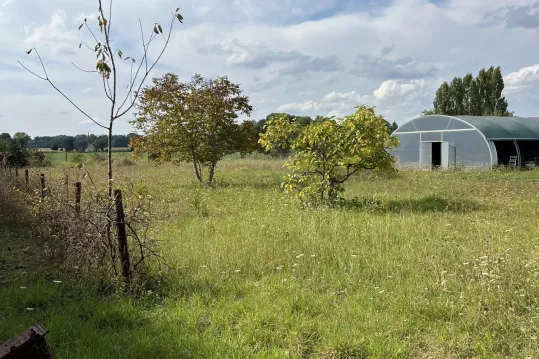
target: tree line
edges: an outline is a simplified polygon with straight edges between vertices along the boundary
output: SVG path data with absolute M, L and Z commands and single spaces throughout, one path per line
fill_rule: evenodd
M 476 116 L 511 116 L 514 114 L 508 111 L 508 102 L 503 94 L 504 86 L 503 76 L 500 67 L 492 67 L 480 70 L 475 79 L 471 73 L 466 74 L 463 78 L 459 77 L 455 77 L 450 83 L 444 82 L 437 90 L 433 103 L 434 109 L 423 111 L 423 115 L 439 114 L 453 116 L 461 115 Z
M 72 136 L 68 135 L 46 136 L 37 136 L 27 142 L 27 148 L 46 148 L 54 150 L 63 149 L 67 151 L 102 151 L 106 149 L 107 145 L 107 135 L 83 134 Z M 136 134 L 130 133 L 126 135 L 112 135 L 112 147 L 117 148 L 121 148 L 128 147 L 130 139 Z
M 262 134 L 266 133 L 265 125 L 270 121 L 279 118 L 285 117 L 290 121 L 294 121 L 301 127 L 305 127 L 315 122 L 319 122 L 323 121 L 326 117 L 318 115 L 314 117 L 306 116 L 299 116 L 287 113 L 271 113 L 264 118 L 259 120 L 249 120 L 257 133 Z M 390 134 L 398 128 L 398 124 L 394 121 L 391 123 L 385 119 L 384 122 Z

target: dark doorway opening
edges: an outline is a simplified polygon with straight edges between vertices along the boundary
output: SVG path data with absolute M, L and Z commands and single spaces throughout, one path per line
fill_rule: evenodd
M 441 162 L 442 158 L 441 151 L 441 142 L 432 142 L 432 164 L 433 168 L 436 168 L 441 167 L 442 163 Z
M 517 150 L 513 141 L 494 141 L 495 146 L 498 157 L 498 165 L 509 165 L 510 161 L 510 157 L 518 156 Z
M 521 159 L 521 166 L 529 168 L 532 167 L 539 167 L 539 141 L 525 140 L 527 141 L 517 141 L 518 146 L 520 151 Z

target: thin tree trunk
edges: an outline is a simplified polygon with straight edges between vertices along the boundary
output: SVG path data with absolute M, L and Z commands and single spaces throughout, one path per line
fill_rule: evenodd
M 216 164 L 217 163 L 213 163 L 210 165 L 209 172 L 208 185 L 211 186 L 213 181 L 214 175 Z
M 199 182 L 199 183 L 203 183 L 202 173 L 201 166 L 198 164 L 196 160 L 193 161 L 193 162 L 195 170 L 196 177 Z
M 112 178 L 113 180 L 112 159 L 112 119 L 109 125 L 108 133 L 107 152 L 107 180 L 108 195 L 107 216 L 107 238 L 109 246 L 111 249 L 111 260 L 114 265 L 115 273 L 116 269 L 115 257 L 113 247 L 112 231 L 112 227 L 114 219 L 112 211 L 114 207 L 113 187 Z
M 113 196 L 113 184 L 112 182 L 113 178 L 112 159 L 112 128 L 113 124 L 111 119 L 108 131 L 108 197 L 112 204 Z

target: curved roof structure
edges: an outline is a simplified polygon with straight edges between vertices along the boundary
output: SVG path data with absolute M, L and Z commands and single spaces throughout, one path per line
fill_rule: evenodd
M 395 133 L 416 132 L 422 132 L 464 129 L 476 129 L 482 133 L 486 140 L 539 140 L 539 118 L 509 117 L 481 116 L 456 116 L 434 115 L 427 115 L 418 117 L 404 124 L 395 131 Z
M 539 118 L 508 117 L 460 116 L 452 116 L 470 124 L 483 133 L 487 140 L 498 140 L 521 139 L 539 139 Z

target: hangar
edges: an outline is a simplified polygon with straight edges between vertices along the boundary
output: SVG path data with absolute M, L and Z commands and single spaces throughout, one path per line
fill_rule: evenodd
M 532 167 L 539 166 L 539 118 L 506 117 L 427 115 L 415 118 L 402 125 L 393 134 L 401 140 L 399 146 L 391 151 L 398 165 L 402 167 L 411 167 L 423 169 L 431 169 L 435 168 L 450 169 L 458 167 L 475 168 L 491 168 L 498 165 L 503 165 L 515 167 Z

